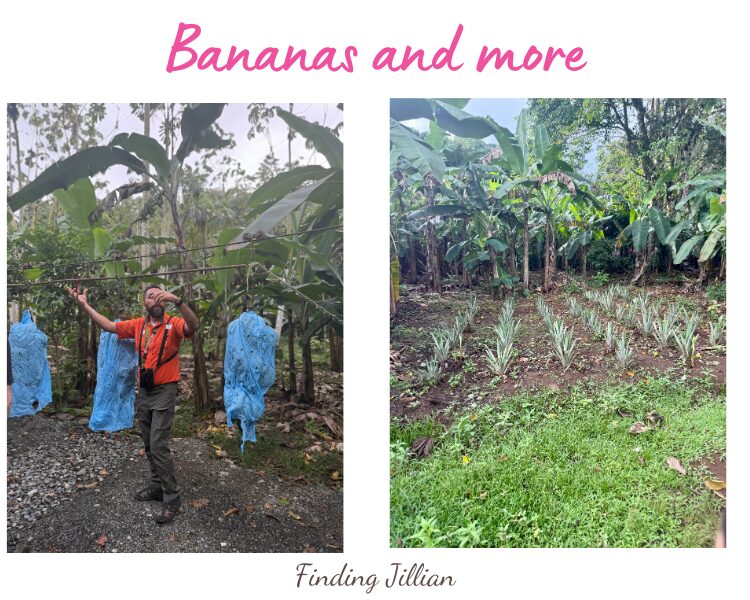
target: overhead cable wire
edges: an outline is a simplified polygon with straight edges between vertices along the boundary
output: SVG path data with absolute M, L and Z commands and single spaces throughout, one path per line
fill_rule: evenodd
M 144 258 L 156 258 L 162 256 L 222 248 L 234 245 L 242 244 L 247 245 L 264 241 L 265 240 L 283 238 L 312 233 L 337 229 L 341 229 L 344 225 L 337 225 L 326 227 L 294 232 L 286 234 L 270 235 L 265 235 L 254 239 L 184 249 L 180 249 L 158 253 L 106 258 L 107 259 L 98 259 L 82 262 L 57 263 L 50 261 L 39 263 L 26 263 L 25 266 L 8 270 L 8 272 L 17 272 L 39 267 L 52 268 L 57 268 L 73 266 L 83 266 L 132 260 L 136 260 Z

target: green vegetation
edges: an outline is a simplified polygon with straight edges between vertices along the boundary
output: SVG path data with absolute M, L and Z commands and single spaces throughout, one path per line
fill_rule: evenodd
M 712 545 L 720 499 L 702 485 L 707 472 L 692 462 L 725 452 L 725 398 L 698 382 L 690 384 L 661 379 L 626 385 L 616 381 L 607 385 L 579 384 L 568 393 L 530 392 L 512 397 L 500 404 L 470 408 L 453 414 L 451 426 L 445 427 L 433 419 L 391 424 L 391 542 L 393 546 L 425 547 L 691 547 Z M 630 426 L 653 410 L 664 417 L 663 422 L 638 435 L 629 433 Z M 428 436 L 434 439 L 434 452 L 426 458 L 416 460 L 408 450 L 416 439 Z M 675 456 L 688 471 L 685 476 L 668 467 L 666 459 Z
M 188 300 L 202 322 L 186 353 L 192 358 L 191 399 L 198 414 L 220 407 L 221 367 L 229 322 L 245 310 L 252 310 L 278 326 L 282 337 L 277 352 L 280 387 L 310 404 L 316 403 L 314 347 L 322 343 L 332 372 L 343 370 L 343 219 L 343 144 L 339 138 L 342 121 L 334 129 L 299 117 L 292 106 L 203 104 L 8 104 L 8 267 L 10 320 L 17 320 L 24 309 L 31 309 L 40 328 L 48 335 L 55 405 L 80 407 L 89 402 L 95 386 L 98 329 L 65 293 L 64 287 L 88 288 L 91 305 L 111 319 L 141 314 L 143 284 L 155 283 Z M 261 161 L 232 151 L 239 137 L 269 136 L 268 155 Z M 270 130 L 283 128 L 287 155 L 283 166 L 274 152 Z M 292 148 L 303 140 L 306 156 L 294 157 Z M 226 115 L 234 109 L 234 121 Z

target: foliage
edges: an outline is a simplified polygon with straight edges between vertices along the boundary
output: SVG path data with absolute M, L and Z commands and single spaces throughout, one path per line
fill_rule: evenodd
M 207 389 L 202 348 L 221 358 L 226 328 L 232 314 L 251 309 L 270 319 L 294 315 L 286 329 L 304 351 L 305 400 L 313 401 L 310 339 L 332 332 L 340 337 L 343 293 L 341 214 L 343 204 L 342 145 L 332 130 L 307 121 L 279 107 L 270 107 L 271 113 L 311 144 L 328 162 L 328 167 L 316 165 L 295 168 L 290 156 L 289 171 L 274 175 L 247 192 L 248 178 L 242 167 L 220 153 L 235 142 L 218 124 L 224 109 L 222 104 L 166 105 L 130 105 L 144 124 L 144 132 L 118 132 L 104 145 L 101 134 L 87 136 L 85 142 L 67 145 L 39 175 L 9 197 L 10 218 L 9 261 L 11 283 L 83 278 L 93 306 L 109 317 L 130 316 L 141 311 L 140 283 L 160 283 L 176 294 L 187 297 L 201 320 L 201 329 L 194 338 L 196 401 L 220 397 L 221 388 Z M 95 377 L 90 361 L 96 350 L 96 331 L 65 295 L 62 286 L 28 285 L 11 288 L 10 300 L 35 307 L 57 338 L 53 348 L 77 345 L 77 352 L 60 355 L 59 373 L 65 373 L 71 357 L 76 363 L 76 386 L 85 393 Z M 127 183 L 101 197 L 100 188 L 109 188 L 110 167 L 118 164 L 132 169 Z M 159 139 L 150 135 L 150 118 L 157 111 L 162 117 Z M 44 114 L 54 121 L 56 113 L 27 104 L 29 114 Z M 71 386 L 59 376 L 56 386 L 58 391 Z M 175 277 L 164 273 L 187 271 Z M 48 146 L 58 150 L 50 136 Z M 201 267 L 210 269 L 196 276 Z

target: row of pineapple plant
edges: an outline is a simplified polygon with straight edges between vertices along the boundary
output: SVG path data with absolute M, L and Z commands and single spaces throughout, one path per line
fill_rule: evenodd
M 487 362 L 490 369 L 495 375 L 502 376 L 506 374 L 515 355 L 514 344 L 517 338 L 521 323 L 520 319 L 514 321 L 515 301 L 513 297 L 506 298 L 506 300 L 499 316 L 498 322 L 493 328 L 495 335 L 495 352 L 485 344 L 485 350 Z
M 616 327 L 612 321 L 607 321 L 606 327 L 595 310 L 589 310 L 580 305 L 575 298 L 569 298 L 568 301 L 571 312 L 573 316 L 582 320 L 586 327 L 590 329 L 597 339 L 603 339 L 609 351 L 614 352 L 615 359 L 622 370 L 626 370 L 631 367 L 634 361 L 634 352 L 625 332 L 623 331 L 619 337 L 617 336 Z M 610 298 L 615 294 L 608 295 Z
M 421 373 L 422 381 L 433 386 L 439 383 L 442 376 L 442 365 L 449 359 L 452 349 L 457 349 L 459 355 L 463 355 L 463 337 L 465 332 L 470 330 L 478 311 L 478 304 L 476 296 L 472 296 L 468 299 L 466 309 L 455 316 L 452 326 L 442 327 L 436 331 L 430 332 L 433 342 L 433 357 L 427 361 L 425 368 Z
M 660 300 L 653 302 L 648 291 L 643 291 L 636 295 L 629 304 L 615 304 L 614 299 L 617 296 L 625 298 L 625 286 L 612 286 L 606 291 L 588 291 L 584 294 L 588 300 L 600 306 L 610 314 L 614 306 L 614 318 L 627 327 L 639 331 L 644 340 L 653 337 L 662 353 L 673 345 L 677 348 L 684 363 L 693 368 L 696 356 L 697 333 L 700 323 L 699 315 L 689 313 L 685 308 L 681 309 L 677 303 L 667 303 L 665 307 Z M 724 316 L 720 316 L 715 322 L 709 322 L 708 346 L 716 347 L 725 334 L 726 322 Z
M 546 302 L 543 297 L 539 296 L 536 303 L 536 307 L 552 338 L 554 351 L 563 368 L 563 372 L 566 372 L 571 365 L 575 356 L 576 339 L 574 339 L 572 327 L 570 328 L 566 327 L 563 319 L 555 316 L 552 310 Z

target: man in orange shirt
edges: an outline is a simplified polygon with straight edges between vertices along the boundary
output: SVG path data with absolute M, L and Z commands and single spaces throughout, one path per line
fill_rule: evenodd
M 175 295 L 162 290 L 158 286 L 152 285 L 144 290 L 144 307 L 146 316 L 114 323 L 96 311 L 87 302 L 85 289 L 81 294 L 75 288 L 68 291 L 95 323 L 108 332 L 116 333 L 119 339 L 134 339 L 139 358 L 138 386 L 136 396 L 136 412 L 140 421 L 145 450 L 151 466 L 151 480 L 149 486 L 135 493 L 135 499 L 145 501 L 162 500 L 162 509 L 154 516 L 157 523 L 167 523 L 175 517 L 181 505 L 180 489 L 176 481 L 169 445 L 173 424 L 178 382 L 180 378 L 179 359 L 179 347 L 184 338 L 191 337 L 200 325 L 198 319 L 188 305 Z M 173 302 L 184 318 L 167 315 L 164 309 L 164 302 Z

